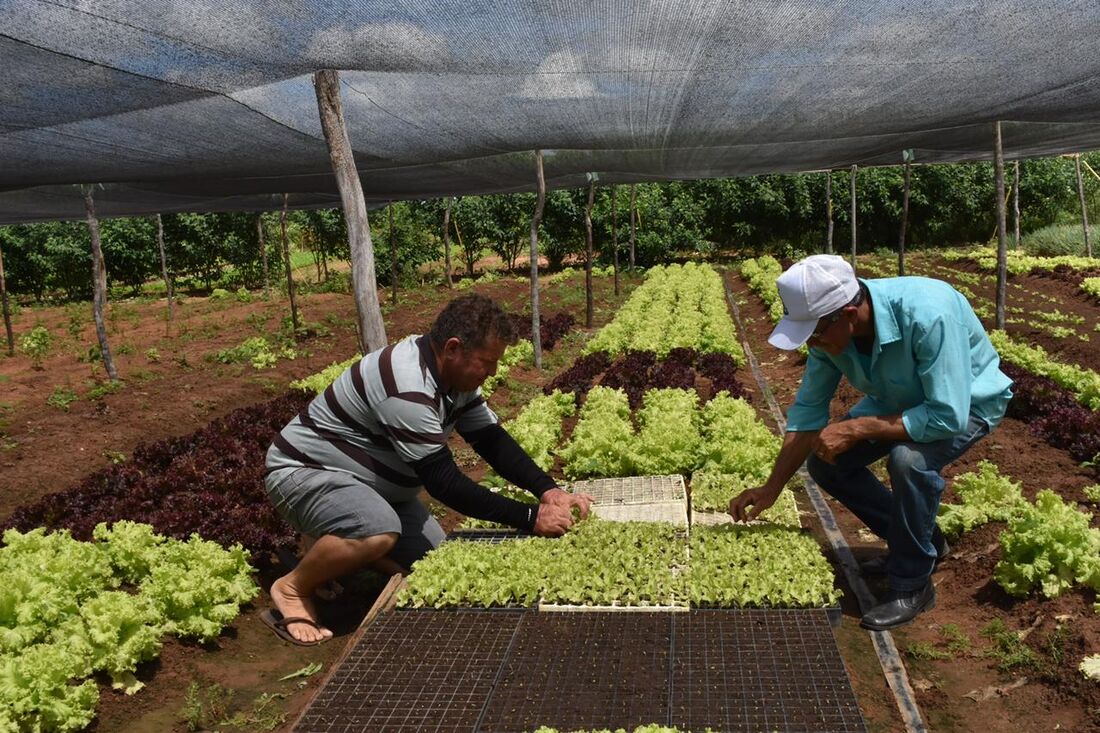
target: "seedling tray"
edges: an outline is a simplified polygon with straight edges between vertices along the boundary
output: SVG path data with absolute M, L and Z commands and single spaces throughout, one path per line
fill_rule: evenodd
M 816 610 L 762 610 L 698 611 L 672 616 L 673 630 L 671 676 L 671 722 L 682 729 L 736 731 L 828 731 L 832 733 L 855 733 L 867 730 L 824 611 Z
M 670 644 L 673 614 L 651 612 L 638 614 L 598 613 L 574 614 L 532 614 L 523 624 L 487 706 L 480 730 L 487 732 L 532 731 L 544 724 L 563 731 L 625 728 L 631 730 L 642 724 L 668 721 Z
M 683 477 L 679 475 L 664 475 L 600 479 L 574 482 L 569 488 L 572 493 L 587 493 L 592 495 L 596 504 L 637 504 L 657 502 L 686 501 L 686 491 Z
M 469 733 L 475 729 L 521 621 L 528 612 L 520 611 L 410 611 L 380 614 L 305 711 L 294 730 L 304 733 L 327 733 L 331 731 L 345 731 Z
M 534 537 L 534 534 L 517 530 L 503 529 L 456 529 L 447 536 L 447 540 L 471 541 L 495 544 L 508 540 Z
M 592 510 L 595 515 L 605 520 L 622 522 L 629 521 L 662 522 L 684 527 L 688 527 L 688 521 L 686 501 L 682 499 L 678 501 L 671 501 L 625 504 L 594 504 Z
M 419 611 L 383 612 L 372 622 L 304 713 L 295 730 L 305 733 L 370 730 L 378 733 L 530 731 L 544 724 L 562 730 L 628 728 L 651 722 L 691 730 L 857 733 L 866 729 L 824 612 L 811 610 L 695 610 L 673 613 L 649 610 L 642 613 L 541 613 L 526 611 Z

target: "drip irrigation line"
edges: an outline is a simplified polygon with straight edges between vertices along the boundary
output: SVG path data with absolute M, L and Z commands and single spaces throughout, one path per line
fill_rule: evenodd
M 849 584 L 855 593 L 862 612 L 869 611 L 876 601 L 863 579 L 856 561 L 821 491 L 803 466 L 799 470 L 799 475 L 804 481 L 807 494 Z M 871 640 L 888 684 L 892 692 L 908 733 L 927 733 L 914 693 L 891 633 L 887 631 L 870 631 Z M 786 421 L 750 347 L 737 303 L 727 281 L 725 287 L 727 299 L 741 336 L 742 345 L 753 376 L 781 432 L 785 429 Z

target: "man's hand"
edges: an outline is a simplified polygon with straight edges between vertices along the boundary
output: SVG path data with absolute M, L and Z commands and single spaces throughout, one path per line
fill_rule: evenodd
M 579 511 L 580 520 L 587 518 L 590 510 L 590 506 L 594 499 L 591 495 L 583 493 L 572 494 L 559 488 L 552 488 L 543 493 L 540 499 L 540 504 L 567 508 L 571 511 L 575 506 Z
M 861 423 L 859 418 L 829 424 L 818 433 L 812 445 L 812 452 L 820 459 L 830 464 L 835 464 L 837 456 L 846 452 L 866 437 L 863 432 Z
M 540 503 L 537 510 L 536 520 L 533 529 L 534 534 L 544 537 L 557 537 L 563 535 L 573 523 L 573 517 L 570 507 L 546 503 Z
M 758 487 L 744 492 L 733 498 L 730 502 L 728 511 L 735 521 L 755 520 L 762 512 L 770 507 L 775 503 L 782 488 L 778 491 L 774 491 L 765 487 Z M 751 505 L 751 511 L 746 512 L 746 508 Z

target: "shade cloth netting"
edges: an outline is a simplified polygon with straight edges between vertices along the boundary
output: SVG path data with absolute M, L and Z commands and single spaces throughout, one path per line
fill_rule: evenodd
M 875 1 L 795 0 L 402 0 L 0 0 L 0 223 L 83 216 L 78 183 L 103 183 L 96 202 L 102 216 L 158 212 L 274 208 L 288 192 L 293 206 L 339 203 L 319 122 L 311 75 L 318 68 L 340 69 L 347 122 L 368 201 L 534 189 L 532 149 L 546 149 L 546 173 L 551 187 L 583 185 L 588 170 L 611 182 L 745 175 L 900 163 L 903 149 L 913 149 L 917 163 L 990 159 L 992 151 L 991 121 L 1002 120 L 1007 158 L 1046 155 L 1100 147 L 1100 4 L 1097 0 Z

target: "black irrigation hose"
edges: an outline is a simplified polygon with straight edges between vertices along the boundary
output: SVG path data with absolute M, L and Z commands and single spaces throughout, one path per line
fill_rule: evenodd
M 908 733 L 928 733 L 918 706 L 905 668 L 891 634 L 887 631 L 869 631 L 871 639 L 887 682 L 894 695 L 900 713 Z M 805 483 L 806 491 L 850 586 L 856 594 L 862 612 L 867 612 L 875 603 L 875 599 L 864 582 L 857 563 L 821 491 L 803 466 L 798 473 Z M 752 373 L 782 433 L 786 423 L 783 414 L 770 390 L 747 340 L 746 333 L 734 295 L 727 282 L 725 286 L 727 299 L 741 336 L 742 345 Z

